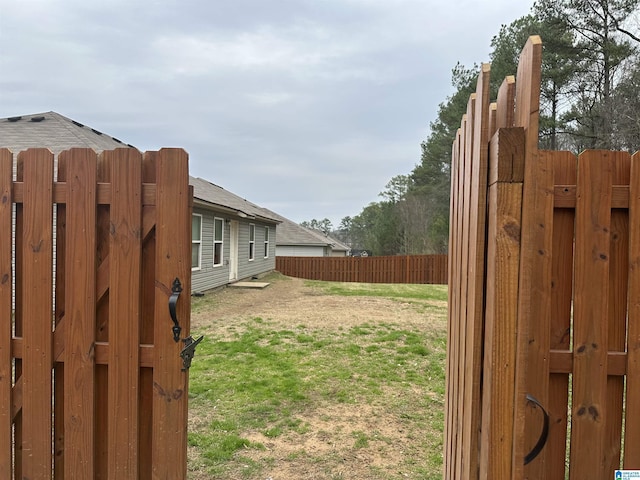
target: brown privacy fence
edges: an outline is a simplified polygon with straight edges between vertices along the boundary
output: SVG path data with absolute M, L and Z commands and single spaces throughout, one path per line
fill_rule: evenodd
M 190 295 L 180 299 L 173 282 L 178 278 L 186 292 L 190 292 L 190 198 L 187 155 L 183 150 L 169 149 L 142 154 L 134 149 L 118 149 L 97 155 L 90 149 L 74 149 L 60 153 L 54 180 L 54 157 L 47 149 L 31 149 L 17 155 L 17 181 L 12 180 L 13 154 L 5 148 L 0 151 L 0 478 L 49 479 L 184 479 L 186 475 L 187 370 L 180 355 L 189 331 Z M 182 329 L 175 342 L 169 301 Z
M 447 284 L 447 276 L 448 264 L 446 255 L 413 255 L 411 256 L 347 257 L 276 257 L 276 270 L 285 275 L 301 278 L 326 281 L 356 282 L 367 283 L 403 283 L 426 284 Z
M 613 479 L 615 469 L 640 469 L 640 332 L 640 155 L 609 151 L 586 151 L 577 157 L 571 153 L 538 150 L 538 120 L 542 47 L 539 37 L 530 38 L 522 53 L 516 79 L 508 77 L 501 86 L 496 104 L 488 103 L 489 65 L 483 67 L 453 148 L 450 250 L 450 290 L 444 465 L 445 479 Z

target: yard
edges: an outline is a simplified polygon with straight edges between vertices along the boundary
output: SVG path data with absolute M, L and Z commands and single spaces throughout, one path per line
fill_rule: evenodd
M 192 333 L 206 335 L 196 353 L 190 372 L 188 478 L 193 480 L 210 479 L 408 479 L 442 479 L 442 460 L 446 340 L 446 287 L 429 285 L 385 285 L 312 282 L 274 274 L 264 280 L 272 284 L 263 290 L 226 288 L 193 300 Z

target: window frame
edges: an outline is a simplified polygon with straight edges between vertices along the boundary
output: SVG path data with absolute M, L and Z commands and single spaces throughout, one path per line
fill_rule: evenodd
M 265 236 L 264 239 L 264 257 L 265 259 L 269 258 L 269 226 L 265 226 L 264 229 Z
M 192 234 L 191 232 L 192 240 L 192 262 L 191 271 L 200 271 L 202 268 L 202 248 L 203 240 L 202 242 L 203 232 L 203 214 L 193 213 L 192 216 Z M 199 218 L 200 225 L 199 226 L 199 239 L 194 239 L 193 232 L 193 222 L 196 217 Z M 193 249 L 194 245 L 198 245 L 198 259 L 196 267 L 193 264 Z
M 250 262 L 255 260 L 255 224 L 251 223 L 249 225 L 249 250 L 248 252 L 249 256 L 249 260 Z
M 212 259 L 213 267 L 219 267 L 224 265 L 224 247 L 225 221 L 223 218 L 214 216 L 213 221 L 213 229 L 212 254 Z M 216 225 L 217 221 L 220 225 L 220 240 L 216 240 Z M 218 245 L 220 250 L 219 255 L 219 261 L 220 262 L 216 263 L 216 248 Z

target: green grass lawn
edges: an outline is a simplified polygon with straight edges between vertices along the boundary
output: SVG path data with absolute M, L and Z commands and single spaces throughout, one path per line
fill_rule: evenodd
M 289 462 L 313 472 L 313 478 L 424 479 L 441 478 L 444 407 L 446 328 L 408 327 L 396 322 L 363 323 L 345 328 L 309 328 L 303 323 L 288 327 L 261 317 L 246 317 L 236 322 L 219 335 L 209 333 L 200 345 L 190 371 L 189 478 L 266 479 L 278 463 Z M 446 287 L 423 285 L 383 285 L 310 282 L 312 289 L 329 295 L 374 296 L 398 300 L 441 319 L 441 325 L 446 324 Z M 309 448 L 308 441 L 326 438 L 327 445 L 334 441 L 331 451 Z M 357 469 L 344 471 L 350 458 L 371 458 L 370 465 L 361 461 Z M 392 469 L 382 461 L 388 455 L 400 455 Z M 205 301 L 215 302 L 215 294 L 198 300 L 200 309 Z M 398 441 L 403 448 L 397 454 Z M 364 419 L 357 413 L 366 411 Z

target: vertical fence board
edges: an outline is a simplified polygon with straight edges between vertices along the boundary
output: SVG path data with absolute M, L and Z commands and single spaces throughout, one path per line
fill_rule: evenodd
M 45 149 L 33 149 L 20 153 L 24 158 L 24 237 L 23 264 L 24 286 L 24 311 L 23 360 L 23 477 L 45 479 L 52 477 L 52 444 L 51 440 L 52 420 L 52 348 L 53 276 L 52 272 L 53 254 L 53 206 L 52 202 L 53 166 L 53 154 Z
M 545 404 L 548 400 L 548 359 L 550 304 L 550 294 L 548 290 L 551 274 L 551 261 L 550 257 L 553 207 L 553 176 L 549 156 L 537 153 L 542 45 L 539 37 L 530 37 L 520 56 L 516 80 L 515 125 L 525 128 L 525 166 L 523 192 L 522 231 L 522 251 L 520 273 L 520 297 L 518 309 L 519 335 L 518 355 L 516 369 L 516 393 L 520 398 L 515 403 L 514 437 L 518 440 L 514 443 L 514 478 L 543 478 L 546 451 L 525 468 L 523 464 L 524 455 L 533 447 L 539 435 L 540 427 L 540 413 L 528 406 L 524 396 L 529 392 Z
M 95 152 L 87 149 L 74 149 L 61 154 L 67 165 L 67 204 L 66 208 L 67 222 L 66 236 L 67 240 L 65 278 L 65 291 L 67 295 L 65 303 L 65 375 L 64 404 L 65 474 L 66 478 L 92 478 L 94 470 L 93 456 L 94 448 L 94 378 L 96 278 L 96 195 L 97 161 Z
M 453 342 L 453 329 L 451 323 L 451 318 L 455 318 L 455 311 L 457 303 L 457 293 L 456 289 L 457 283 L 457 246 L 458 230 L 457 226 L 459 210 L 459 182 L 458 178 L 459 172 L 459 151 L 460 131 L 458 130 L 452 151 L 451 173 L 450 208 L 450 219 L 448 265 L 448 317 L 445 385 L 448 392 L 454 388 L 456 382 L 452 370 L 455 360 L 455 355 L 452 348 Z M 453 432 L 451 421 L 453 417 L 451 395 L 445 395 L 444 449 L 444 457 L 443 468 L 444 478 L 451 478 L 450 460 L 452 453 L 451 447 L 452 443 L 451 437 Z
M 609 271 L 608 331 L 607 335 L 609 352 L 617 352 L 624 353 L 626 348 L 627 299 L 628 285 L 629 239 L 628 209 L 614 208 L 611 212 Z M 622 425 L 623 415 L 624 377 L 619 375 L 611 375 L 607 377 L 605 417 L 605 446 L 603 454 L 604 474 L 612 477 L 614 471 L 620 468 Z M 610 152 L 612 164 L 612 185 L 629 185 L 630 177 L 630 154 L 622 152 Z
M 103 152 L 104 156 L 111 157 L 112 202 L 110 216 L 110 251 L 109 256 L 110 274 L 109 292 L 110 298 L 109 327 L 108 412 L 108 479 L 137 478 L 138 430 L 138 387 L 140 296 L 141 228 L 141 154 L 133 149 L 119 149 L 111 152 Z
M 514 76 L 507 76 L 501 85 L 498 92 L 495 130 L 502 128 L 514 127 L 515 103 L 515 95 L 516 91 L 515 78 Z M 494 132 L 490 132 L 492 137 Z
M 153 206 L 143 206 L 143 225 L 150 225 L 143 232 L 142 269 L 142 292 L 141 315 L 142 321 L 140 333 L 140 344 L 150 345 L 154 344 L 155 266 L 156 257 L 155 240 L 155 227 L 156 205 Z M 139 422 L 139 478 L 145 480 L 152 478 L 153 389 L 153 368 L 147 367 L 140 367 L 140 405 L 139 410 L 141 414 Z M 155 184 L 156 180 L 155 171 L 156 167 L 155 160 L 156 152 L 146 152 L 143 157 L 142 172 L 142 179 L 144 183 Z
M 627 368 L 626 391 L 626 397 L 627 413 L 625 417 L 624 458 L 624 469 L 640 469 L 640 415 L 636 409 L 628 407 L 640 405 L 640 152 L 632 156 L 631 169 L 629 204 L 629 224 L 630 232 L 628 310 Z
M 469 286 L 468 290 L 469 304 L 467 309 L 468 317 L 465 335 L 467 355 L 465 376 L 469 387 L 465 389 L 464 411 L 468 413 L 464 420 L 464 448 L 468 455 L 463 467 L 465 478 L 477 478 L 479 474 L 479 461 L 480 453 L 479 440 L 481 425 L 481 377 L 482 355 L 482 334 L 484 326 L 484 292 L 486 245 L 486 214 L 488 167 L 488 126 L 490 65 L 483 63 L 477 84 L 475 110 L 473 118 L 472 168 L 471 185 L 469 253 Z
M 14 275 L 15 283 L 14 296 L 15 300 L 14 319 L 14 336 L 23 337 L 23 320 L 24 316 L 23 305 L 24 292 L 23 281 L 23 261 L 24 255 L 23 251 L 24 239 L 24 207 L 23 202 L 15 205 L 15 242 Z M 22 478 L 23 426 L 23 420 L 22 405 L 15 405 L 18 396 L 22 397 L 22 380 L 23 364 L 22 359 L 14 358 L 14 386 L 12 390 L 12 407 L 16 410 L 14 418 L 14 478 Z M 24 165 L 23 156 L 18 155 L 16 166 L 16 180 L 21 183 L 24 179 Z
M 55 233 L 55 284 L 54 341 L 54 363 L 53 367 L 54 381 L 54 396 L 53 400 L 54 406 L 53 426 L 54 430 L 54 478 L 60 478 L 64 477 L 65 450 L 64 446 L 65 436 L 64 426 L 65 420 L 64 412 L 65 406 L 64 391 L 65 387 L 64 374 L 65 368 L 60 353 L 64 346 L 64 330 L 65 304 L 66 300 L 65 296 L 66 242 L 66 203 L 58 202 L 56 206 L 55 217 L 56 228 Z M 64 155 L 59 155 L 57 160 L 57 182 L 67 182 L 67 170 L 66 159 Z
M 573 208 L 556 208 L 553 215 L 552 279 L 550 287 L 551 293 L 551 310 L 553 314 L 550 320 L 550 350 L 569 351 L 571 336 L 571 309 L 573 290 L 573 248 L 575 212 Z M 547 453 L 546 472 L 544 478 L 550 480 L 564 480 L 565 476 L 568 395 L 569 377 L 568 373 L 551 373 L 549 379 L 549 394 L 548 411 L 550 418 L 549 440 L 545 449 Z M 567 152 L 553 152 L 554 184 L 559 185 L 576 185 L 576 156 Z
M 522 168 L 513 168 L 514 164 L 524 162 L 524 153 L 521 147 L 523 140 L 523 130 L 516 129 L 521 135 L 510 142 L 513 137 L 502 129 L 491 143 L 490 170 L 508 170 L 505 181 L 501 172 L 490 172 L 489 176 L 502 179 L 489 185 L 486 284 L 483 380 L 480 479 L 512 478 L 511 454 L 513 449 L 513 417 L 515 394 L 515 366 L 517 327 L 517 309 L 522 197 Z M 503 135 L 508 141 L 500 141 Z
M 603 475 L 603 445 L 606 416 L 607 356 L 607 323 L 602 321 L 608 314 L 609 263 L 611 200 L 611 168 L 609 155 L 604 152 L 584 152 L 578 159 L 578 171 L 576 215 L 574 324 L 573 406 L 572 411 L 571 460 L 570 479 L 575 480 L 588 478 L 601 479 L 608 478 Z
M 10 240 L 0 243 L 0 478 L 11 479 L 13 451 L 11 404 L 12 370 L 11 343 L 13 310 L 12 306 L 13 292 L 12 284 L 13 280 L 12 273 L 12 244 L 11 237 L 13 204 L 12 199 L 12 190 L 13 160 L 12 153 L 6 149 L 0 149 L 0 232 Z
M 180 351 L 183 346 L 182 342 L 174 343 L 168 307 L 172 284 L 175 278 L 179 278 L 184 290 L 177 303 L 177 317 L 182 328 L 181 337 L 189 335 L 191 267 L 188 261 L 191 242 L 189 235 L 191 219 L 185 212 L 189 211 L 188 158 L 184 151 L 175 149 L 162 149 L 156 158 L 157 204 L 156 237 L 156 270 L 154 343 L 153 402 L 153 479 L 185 479 L 186 471 L 187 375 L 181 369 Z
M 470 440 L 465 438 L 464 422 L 465 418 L 469 413 L 465 411 L 464 404 L 465 392 L 468 387 L 468 381 L 466 374 L 467 353 L 465 340 L 469 313 L 469 299 L 468 295 L 469 287 L 469 251 L 471 196 L 471 178 L 472 164 L 471 147 L 473 143 L 473 122 L 476 100 L 476 93 L 470 96 L 467 109 L 462 152 L 465 158 L 462 176 L 464 204 L 462 223 L 461 247 L 461 266 L 460 277 L 461 281 L 460 308 L 460 315 L 457 321 L 458 336 L 457 340 L 459 356 L 458 369 L 458 384 L 457 400 L 458 414 L 456 420 L 457 437 L 456 478 L 464 478 L 469 472 L 464 470 L 463 463 L 468 461 L 463 455 Z
M 110 230 L 110 205 L 97 205 L 97 225 L 96 264 L 106 286 L 103 291 L 96 290 L 96 324 L 95 329 L 97 342 L 109 343 L 109 288 L 110 270 L 109 266 Z M 95 417 L 94 426 L 95 434 L 94 463 L 96 480 L 103 480 L 107 478 L 108 468 L 108 423 L 109 413 L 108 365 L 95 365 Z M 111 156 L 99 155 L 97 166 L 97 174 L 98 182 L 105 183 L 111 183 Z

